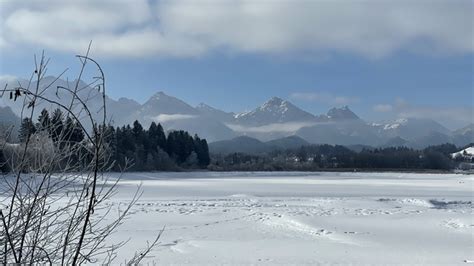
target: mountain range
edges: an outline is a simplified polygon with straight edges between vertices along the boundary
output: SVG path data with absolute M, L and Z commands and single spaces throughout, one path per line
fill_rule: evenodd
M 297 136 L 291 136 L 269 141 L 263 142 L 257 139 L 245 136 L 240 136 L 233 139 L 213 142 L 209 144 L 209 149 L 211 153 L 220 154 L 236 153 L 237 152 L 255 154 L 261 153 L 270 152 L 274 150 L 283 150 L 297 148 L 311 144 L 303 139 Z
M 474 142 L 474 123 L 463 128 L 451 131 L 434 120 L 417 118 L 401 118 L 396 120 L 377 123 L 365 121 L 358 116 L 347 106 L 331 108 L 326 114 L 315 115 L 305 111 L 288 101 L 277 97 L 273 97 L 251 111 L 239 113 L 226 112 L 202 103 L 195 107 L 175 97 L 168 95 L 163 92 L 158 92 L 142 104 L 131 99 L 123 98 L 116 100 L 106 96 L 107 112 L 114 126 L 119 126 L 132 123 L 136 120 L 140 121 L 144 127 L 148 127 L 153 121 L 161 123 L 166 130 L 182 129 L 205 138 L 210 142 L 219 142 L 213 147 L 238 146 L 262 147 L 262 142 L 266 148 L 256 148 L 256 150 L 267 150 L 273 147 L 290 147 L 307 143 L 322 144 L 336 144 L 350 146 L 359 145 L 377 147 L 402 145 L 417 148 L 449 142 L 461 146 Z M 40 87 L 50 86 L 44 93 L 45 97 L 52 98 L 66 105 L 71 98 L 66 92 L 55 89 L 59 86 L 70 87 L 75 85 L 77 81 L 70 82 L 52 77 L 45 77 L 42 81 Z M 18 120 L 11 116 L 21 114 L 22 101 L 13 102 L 4 96 L 0 101 L 0 124 L 18 124 Z M 86 83 L 79 80 L 80 96 L 88 98 L 88 103 L 94 116 L 100 116 L 102 97 L 94 97 L 99 93 Z M 18 80 L 11 84 L 27 86 L 28 80 Z M 39 108 L 53 109 L 49 104 L 39 102 Z M 0 82 L 1 87 L 6 86 Z

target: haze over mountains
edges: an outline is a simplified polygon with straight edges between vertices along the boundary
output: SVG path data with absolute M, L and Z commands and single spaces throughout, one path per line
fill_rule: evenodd
M 474 141 L 474 124 L 467 125 L 463 128 L 452 131 L 435 121 L 430 119 L 410 118 L 401 118 L 394 121 L 388 121 L 375 123 L 363 120 L 359 117 L 346 106 L 332 108 L 325 114 L 315 115 L 305 111 L 286 100 L 277 97 L 273 97 L 251 111 L 235 114 L 216 109 L 203 103 L 194 107 L 179 99 L 158 91 L 143 104 L 127 98 L 121 98 L 117 100 L 106 97 L 108 113 L 113 124 L 119 126 L 132 123 L 136 120 L 140 121 L 144 127 L 148 127 L 153 121 L 161 123 L 166 130 L 181 129 L 197 134 L 211 142 L 224 141 L 213 146 L 243 147 L 248 146 L 263 150 L 278 147 L 290 148 L 295 145 L 302 145 L 306 143 L 325 144 L 383 146 L 408 146 L 417 148 L 449 142 L 462 146 Z M 0 123 L 5 124 L 16 124 L 12 114 L 20 115 L 22 101 L 13 102 L 5 96 L 0 99 L 0 106 L 9 106 L 0 109 Z M 42 87 L 52 84 L 45 93 L 47 97 L 51 97 L 62 103 L 67 103 L 71 98 L 63 92 L 55 90 L 57 86 L 68 86 L 68 82 L 60 79 L 55 81 L 55 77 L 46 77 L 42 82 Z M 92 110 L 100 110 L 101 104 L 101 98 L 93 96 L 99 92 L 92 89 L 85 83 L 79 81 L 80 94 L 89 98 L 89 104 Z M 19 83 L 23 86 L 27 85 L 27 80 L 19 80 L 8 85 L 12 87 Z M 42 102 L 38 108 L 53 108 Z M 69 82 L 69 86 L 75 85 L 75 81 Z M 99 115 L 98 111 L 92 113 Z M 0 84 L 1 88 L 6 85 Z

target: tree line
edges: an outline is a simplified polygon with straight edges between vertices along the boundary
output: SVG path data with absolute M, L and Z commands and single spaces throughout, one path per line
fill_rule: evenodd
M 184 130 L 172 131 L 166 134 L 162 126 L 153 121 L 147 130 L 136 120 L 132 126 L 128 125 L 120 127 L 107 126 L 103 131 L 105 135 L 105 142 L 110 159 L 114 162 L 111 171 L 142 171 L 194 169 L 206 168 L 211 163 L 207 141 L 196 135 L 192 136 Z M 44 108 L 37 119 L 36 123 L 29 118 L 24 118 L 21 122 L 18 137 L 21 145 L 34 136 L 41 142 L 51 141 L 54 145 L 64 147 L 68 145 L 76 147 L 78 143 L 85 142 L 84 130 L 68 116 L 64 115 L 60 109 L 53 110 L 52 115 Z M 87 149 L 87 143 L 84 143 L 83 148 L 77 149 L 65 161 L 91 159 L 80 155 L 83 149 Z M 0 151 L 0 168 L 2 172 L 8 171 L 3 147 Z
M 459 149 L 451 143 L 428 147 L 422 150 L 417 150 L 405 147 L 396 147 L 369 149 L 364 149 L 359 152 L 353 151 L 346 147 L 338 145 L 309 145 L 294 149 L 278 150 L 267 153 L 255 155 L 250 154 L 236 153 L 224 155 L 213 155 L 213 163 L 208 167 L 212 170 L 221 171 L 309 171 L 347 169 L 351 170 L 356 169 L 378 169 L 421 170 L 425 169 L 438 170 L 449 170 L 455 168 L 456 162 L 451 158 L 450 154 L 455 152 Z
M 110 146 L 113 159 L 117 162 L 114 170 L 118 170 L 126 164 L 126 160 L 132 158 L 134 163 L 129 170 L 136 171 L 172 170 L 187 169 L 206 168 L 210 162 L 210 158 L 208 146 L 206 139 L 202 139 L 196 135 L 192 136 L 187 132 L 182 130 L 172 131 L 166 135 L 162 126 L 153 122 L 146 131 L 139 122 L 135 121 L 131 127 L 130 125 L 119 127 L 109 127 L 108 132 Z

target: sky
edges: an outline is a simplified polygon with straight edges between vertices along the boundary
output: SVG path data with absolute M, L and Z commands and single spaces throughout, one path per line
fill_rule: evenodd
M 473 1 L 404 0 L 328 1 L 310 0 L 300 1 L 278 0 L 230 1 L 206 0 L 200 1 L 178 0 L 171 1 L 129 0 L 70 0 L 20 1 L 0 0 L 0 79 L 27 78 L 34 69 L 33 55 L 44 51 L 51 60 L 48 70 L 49 75 L 56 76 L 68 67 L 65 77 L 73 80 L 77 75 L 79 66 L 76 54 L 84 54 L 92 40 L 91 56 L 101 63 L 106 75 L 109 95 L 113 98 L 127 97 L 142 103 L 159 90 L 195 105 L 202 102 L 226 111 L 240 112 L 254 108 L 273 96 L 281 97 L 314 114 L 325 113 L 329 108 L 347 105 L 362 118 L 373 121 L 409 117 L 433 118 L 453 129 L 474 122 L 474 64 Z

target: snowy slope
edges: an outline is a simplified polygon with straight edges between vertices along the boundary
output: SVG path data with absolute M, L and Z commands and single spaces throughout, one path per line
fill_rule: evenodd
M 473 158 L 474 156 L 474 147 L 469 147 L 452 154 L 450 155 L 454 158 L 458 157 L 459 156 L 470 158 Z

